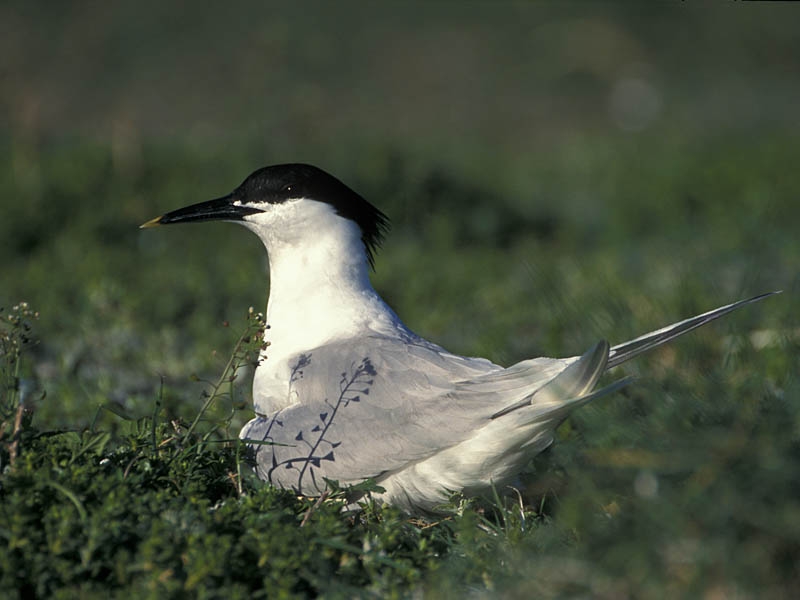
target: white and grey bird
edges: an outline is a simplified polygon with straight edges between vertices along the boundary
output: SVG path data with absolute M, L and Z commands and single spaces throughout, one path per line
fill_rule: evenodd
M 169 212 L 146 223 L 141 227 L 211 220 L 239 222 L 260 237 L 268 253 L 270 278 L 265 347 L 254 375 L 253 390 L 255 417 L 242 429 L 241 437 L 252 442 L 257 473 L 261 479 L 310 497 L 324 493 L 329 479 L 348 486 L 373 478 L 385 491 L 381 499 L 410 511 L 435 511 L 454 491 L 477 496 L 516 477 L 532 457 L 552 443 L 555 429 L 573 409 L 628 384 L 627 378 L 595 391 L 599 379 L 608 369 L 768 294 L 730 304 L 615 346 L 601 340 L 578 358 L 530 358 L 505 369 L 485 359 L 457 356 L 411 332 L 373 288 L 368 277 L 373 257 L 389 224 L 387 217 L 348 186 L 319 168 L 304 164 L 286 164 L 261 168 L 227 196 Z

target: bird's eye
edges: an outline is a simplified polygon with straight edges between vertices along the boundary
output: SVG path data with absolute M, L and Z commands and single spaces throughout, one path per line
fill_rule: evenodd
M 283 189 L 284 189 L 284 192 L 291 192 L 292 190 L 292 185 L 285 185 Z

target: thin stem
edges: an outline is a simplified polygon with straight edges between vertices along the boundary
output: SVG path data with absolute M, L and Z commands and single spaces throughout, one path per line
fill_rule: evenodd
M 249 337 L 247 330 L 240 337 L 235 346 L 230 358 L 217 382 L 212 386 L 212 392 L 196 416 L 186 433 L 186 440 L 191 436 L 204 414 L 210 407 L 212 403 L 218 396 L 218 392 L 224 383 L 237 358 L 245 339 Z

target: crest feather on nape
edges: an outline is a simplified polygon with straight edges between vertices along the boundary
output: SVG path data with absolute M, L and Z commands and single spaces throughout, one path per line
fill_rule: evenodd
M 291 163 L 265 167 L 254 172 L 232 193 L 234 197 L 244 203 L 254 203 L 259 202 L 280 203 L 292 199 L 305 198 L 330 204 L 339 215 L 355 222 L 360 227 L 369 265 L 374 268 L 374 256 L 390 226 L 389 219 L 386 215 L 341 181 L 323 170 L 312 165 L 300 163 Z

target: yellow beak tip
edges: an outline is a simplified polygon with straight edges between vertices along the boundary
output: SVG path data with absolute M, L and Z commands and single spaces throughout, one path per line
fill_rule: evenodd
M 149 228 L 155 227 L 160 225 L 161 216 L 159 216 L 140 225 L 140 229 Z

